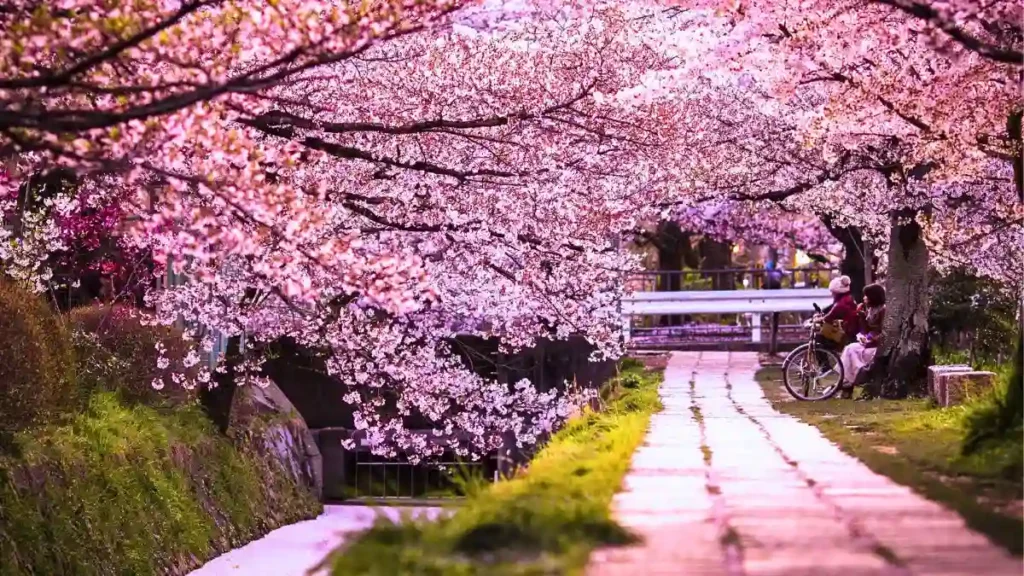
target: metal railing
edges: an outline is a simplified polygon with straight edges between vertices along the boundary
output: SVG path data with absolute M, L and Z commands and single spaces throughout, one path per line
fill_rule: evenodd
M 461 460 L 452 450 L 445 450 L 442 454 L 413 463 L 403 454 L 386 457 L 373 454 L 364 431 L 341 427 L 311 428 L 321 453 L 324 483 L 324 496 L 326 500 L 355 502 L 366 501 L 437 501 L 463 498 L 471 490 L 491 482 L 497 477 L 498 463 L 495 454 L 480 460 Z M 415 434 L 432 435 L 427 430 L 409 430 Z
M 685 344 L 738 343 L 766 344 L 770 342 L 771 321 L 769 315 L 764 315 L 759 322 L 754 322 L 739 324 L 734 321 L 729 323 L 695 322 L 673 326 L 631 326 L 631 343 L 634 347 L 650 344 L 668 344 L 672 343 Z M 798 321 L 787 319 L 778 325 L 776 337 L 779 343 L 789 344 L 805 341 L 807 337 L 805 327 Z
M 437 460 L 416 464 L 401 459 L 391 460 L 376 456 L 368 452 L 358 451 L 351 454 L 354 460 L 350 469 L 352 473 L 346 477 L 341 488 L 345 500 L 369 500 L 380 501 L 403 500 L 445 500 L 465 497 L 467 486 L 488 481 L 486 462 L 462 462 L 451 459 Z
M 764 289 L 767 283 L 768 271 L 764 269 L 733 268 L 725 269 L 666 271 L 646 271 L 635 274 L 628 280 L 628 287 L 638 292 L 669 291 Z M 805 267 L 781 270 L 781 288 L 827 287 L 829 281 L 839 270 L 834 267 Z

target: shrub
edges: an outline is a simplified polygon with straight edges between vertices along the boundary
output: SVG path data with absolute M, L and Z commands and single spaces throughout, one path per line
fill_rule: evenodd
M 624 372 L 630 370 L 641 370 L 645 368 L 643 362 L 635 358 L 629 357 L 625 357 L 620 361 L 619 370 Z
M 84 399 L 77 386 L 75 378 L 75 356 L 67 328 L 58 316 L 36 295 L 12 283 L 0 281 L 0 432 L 9 433 L 45 422 L 80 407 Z
M 620 375 L 619 382 L 623 388 L 632 389 L 638 388 L 645 382 L 641 375 L 631 372 Z
M 958 361 L 966 361 L 972 364 L 991 364 L 1004 362 L 1011 353 L 1016 331 L 1015 319 L 1017 303 L 1014 296 L 997 283 L 962 272 L 953 272 L 937 279 L 931 287 L 931 307 L 929 313 L 929 326 L 933 343 L 937 348 L 938 356 L 947 356 Z
M 73 309 L 70 316 L 73 325 L 82 333 L 76 339 L 82 359 L 81 363 L 88 379 L 98 386 L 118 391 L 126 402 L 150 405 L 178 405 L 190 402 L 197 396 L 193 386 L 182 383 L 183 378 L 192 383 L 197 382 L 202 370 L 197 353 L 191 343 L 183 339 L 181 331 L 168 326 L 151 326 L 143 323 L 144 313 L 129 307 L 95 305 Z M 157 364 L 163 357 L 168 361 L 163 368 Z M 154 380 L 162 384 L 160 388 L 154 387 Z M 164 348 L 162 356 L 158 348 Z
M 964 454 L 976 453 L 992 445 L 1007 443 L 1019 445 L 1024 431 L 1024 363 L 1024 334 L 1018 335 L 1016 355 L 1012 364 L 1001 371 L 999 386 L 991 398 L 969 407 L 966 417 L 966 433 L 964 441 Z M 1015 450 L 1020 457 L 1020 448 L 1016 446 Z

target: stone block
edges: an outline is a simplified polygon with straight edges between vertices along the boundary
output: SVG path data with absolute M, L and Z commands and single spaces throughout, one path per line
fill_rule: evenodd
M 260 387 L 251 385 L 239 386 L 233 398 L 230 418 L 233 433 L 250 440 L 257 450 L 266 457 L 276 459 L 292 476 L 297 483 L 306 487 L 318 497 L 322 498 L 323 486 L 323 459 L 314 435 L 288 398 L 275 383 L 271 382 L 267 387 Z
M 961 372 L 968 372 L 972 371 L 972 367 L 965 365 L 935 365 L 928 368 L 927 383 L 928 394 L 937 403 L 942 405 L 945 397 L 945 390 L 941 388 L 943 382 L 937 377 L 942 374 Z
M 939 404 L 944 407 L 958 405 L 981 396 L 993 388 L 996 381 L 996 374 L 991 372 L 973 371 L 969 372 L 948 372 L 937 375 L 937 388 L 943 393 L 940 397 Z

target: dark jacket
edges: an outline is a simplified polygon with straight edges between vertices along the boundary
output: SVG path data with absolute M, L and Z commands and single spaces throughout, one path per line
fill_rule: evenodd
M 780 269 L 775 261 L 769 260 L 765 266 L 764 289 L 781 289 L 783 276 L 782 270 Z
M 857 314 L 860 320 L 860 333 L 866 336 L 865 348 L 874 348 L 882 345 L 885 313 L 885 307 L 881 306 L 876 308 L 868 309 L 861 305 L 857 306 Z
M 851 294 L 847 293 L 839 296 L 829 308 L 823 319 L 826 322 L 834 322 L 838 320 L 843 320 L 843 329 L 848 341 L 852 341 L 856 336 L 861 325 L 858 313 L 858 307 Z

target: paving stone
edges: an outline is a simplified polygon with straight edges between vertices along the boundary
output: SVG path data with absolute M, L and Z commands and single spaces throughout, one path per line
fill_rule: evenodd
M 672 354 L 660 392 L 666 410 L 652 418 L 645 444 L 636 452 L 622 489 L 613 502 L 613 516 L 643 538 L 634 546 L 594 551 L 586 576 L 706 575 L 787 576 L 954 576 L 1018 576 L 1024 572 L 1024 564 L 968 528 L 958 515 L 877 474 L 827 440 L 818 429 L 774 410 L 753 377 L 757 369 L 757 354 L 718 352 L 685 352 Z M 879 546 L 891 551 L 907 566 L 895 566 L 877 552 Z M 711 451 L 711 467 L 706 464 L 702 443 Z M 690 408 L 699 407 L 700 422 Z
M 763 515 L 755 515 L 750 513 L 739 512 L 729 517 L 729 525 L 737 531 L 743 541 L 749 538 L 766 546 L 787 543 L 798 546 L 801 542 L 827 540 L 842 543 L 849 539 L 850 535 L 846 525 L 833 515 L 823 513 L 819 515 L 807 514 L 787 516 Z
M 890 572 L 885 561 L 869 551 L 848 550 L 840 548 L 816 548 L 808 547 L 795 547 L 786 551 L 767 549 L 744 550 L 743 564 L 745 575 L 750 576 L 868 576 L 876 576 Z

